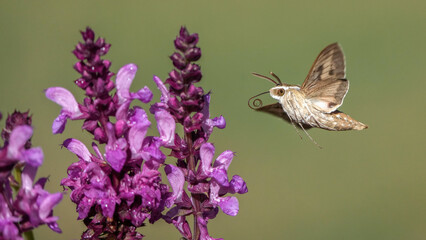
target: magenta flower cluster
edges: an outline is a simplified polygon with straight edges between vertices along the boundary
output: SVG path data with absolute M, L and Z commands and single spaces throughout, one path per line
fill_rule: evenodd
M 202 79 L 200 66 L 195 63 L 201 56 L 201 50 L 196 45 L 199 39 L 197 34 L 189 34 L 186 28 L 182 27 L 174 42 L 175 47 L 177 51 L 170 56 L 175 69 L 171 71 L 165 83 L 169 85 L 168 89 L 159 78 L 154 75 L 154 80 L 161 92 L 161 101 L 153 105 L 150 110 L 154 114 L 163 111 L 169 112 L 177 123 L 183 126 L 184 132 L 182 136 L 176 134 L 173 145 L 164 146 L 173 150 L 170 154 L 178 160 L 176 166 L 170 164 L 166 166 L 165 171 L 173 189 L 173 207 L 165 214 L 164 218 L 168 223 L 173 223 L 185 239 L 214 239 L 208 234 L 207 221 L 216 217 L 219 206 L 224 213 L 233 216 L 237 215 L 239 208 L 238 198 L 231 196 L 223 196 L 228 193 L 232 194 L 237 193 L 242 194 L 247 192 L 247 188 L 243 179 L 237 175 L 233 176 L 231 180 L 228 179 L 227 171 L 235 153 L 231 151 L 226 151 L 220 154 L 213 163 L 215 148 L 208 140 L 214 128 L 225 128 L 225 120 L 222 116 L 211 119 L 209 111 L 210 93 L 205 94 L 203 89 L 194 85 Z M 186 219 L 191 214 L 194 218 L 194 226 L 192 231 Z M 187 182 L 187 191 L 184 190 L 184 182 Z
M 161 152 L 160 147 L 169 145 L 173 141 L 175 128 L 173 117 L 167 112 L 163 111 L 155 115 L 159 136 L 147 136 L 147 131 L 151 124 L 144 109 L 137 106 L 129 107 L 134 100 L 139 100 L 144 103 L 150 102 L 152 98 L 152 93 L 146 86 L 137 92 L 130 92 L 130 87 L 137 71 L 137 65 L 129 64 L 121 68 L 117 75 L 115 84 L 110 80 L 114 74 L 109 71 L 110 62 L 100 58 L 109 51 L 110 45 L 105 43 L 104 38 L 99 38 L 95 41 L 94 32 L 88 27 L 82 34 L 84 42 L 78 44 L 73 53 L 79 60 L 74 67 L 82 76 L 74 82 L 85 91 L 86 97 L 80 104 L 69 91 L 60 87 L 53 87 L 46 90 L 46 97 L 62 106 L 61 114 L 55 120 L 52 127 L 53 133 L 60 133 L 64 130 L 67 119 L 84 119 L 83 128 L 93 135 L 98 144 L 92 143 L 93 154 L 82 142 L 76 139 L 66 139 L 62 145 L 75 154 L 79 160 L 68 168 L 68 177 L 62 180 L 61 184 L 71 190 L 70 198 L 77 206 L 78 218 L 86 224 L 87 229 L 82 235 L 81 239 L 98 239 L 102 236 L 108 236 L 108 239 L 142 239 L 142 235 L 135 230 L 143 225 L 146 218 L 152 223 L 160 219 L 167 200 L 171 195 L 167 185 L 162 183 L 159 167 L 164 163 L 167 156 Z M 104 152 L 97 145 L 105 143 Z
M 53 208 L 62 200 L 62 193 L 56 193 L 52 194 L 43 189 L 48 178 L 41 178 L 35 181 L 35 177 L 38 168 L 42 165 L 44 156 L 41 148 L 37 147 L 31 148 L 31 139 L 33 132 L 31 125 L 31 118 L 27 112 L 23 113 L 15 111 L 13 114 L 9 115 L 6 121 L 6 125 L 1 134 L 4 144 L 0 149 L 0 239 L 8 240 L 23 239 L 23 233 L 28 234 L 33 229 L 41 225 L 46 224 L 54 231 L 60 233 L 61 231 L 57 223 L 58 217 L 53 216 Z
M 131 92 L 130 87 L 138 69 L 135 64 L 126 64 L 118 72 L 114 83 L 111 79 L 115 75 L 109 70 L 111 62 L 102 58 L 110 48 L 103 38 L 95 39 L 95 33 L 88 27 L 82 34 L 84 42 L 78 44 L 73 52 L 79 61 L 73 66 L 81 76 L 74 83 L 84 91 L 86 96 L 82 101 L 78 102 L 68 90 L 60 87 L 52 87 L 45 91 L 46 97 L 60 105 L 62 109 L 52 126 L 53 133 L 63 133 L 67 120 L 84 120 L 82 128 L 91 134 L 96 142 L 92 143 L 92 152 L 79 140 L 70 138 L 64 141 L 63 146 L 76 155 L 79 160 L 68 167 L 68 177 L 63 179 L 61 184 L 71 190 L 70 198 L 77 205 L 78 219 L 83 220 L 88 229 L 82 233 L 81 239 L 142 239 L 143 235 L 136 230 L 145 224 L 146 220 L 153 223 L 160 219 L 175 225 L 185 239 L 208 240 L 213 239 L 207 231 L 207 222 L 215 217 L 220 209 L 226 214 L 234 216 L 239 212 L 238 198 L 226 194 L 247 193 L 246 184 L 240 176 L 236 175 L 229 179 L 227 171 L 234 156 L 234 152 L 226 151 L 219 155 L 213 163 L 215 148 L 208 140 L 215 127 L 222 129 L 226 126 L 224 117 L 210 118 L 209 107 L 211 95 L 195 85 L 202 77 L 200 66 L 195 63 L 201 56 L 201 50 L 196 45 L 199 39 L 197 34 L 190 34 L 183 26 L 174 43 L 177 51 L 170 57 L 175 68 L 164 83 L 155 75 L 154 81 L 161 93 L 160 101 L 151 105 L 149 109 L 155 120 L 158 131 L 158 136 L 147 136 L 147 132 L 151 125 L 147 112 L 141 107 L 135 106 L 134 101 L 138 100 L 145 104 L 151 102 L 153 94 L 149 88 L 145 87 L 136 92 Z M 171 187 L 163 182 L 160 172 L 163 167 Z M 176 124 L 183 125 L 183 134 L 179 135 L 175 132 Z M 192 230 L 187 221 L 188 216 L 194 216 L 194 225 Z M 166 160 L 166 155 L 162 152 L 169 149 L 172 160 Z

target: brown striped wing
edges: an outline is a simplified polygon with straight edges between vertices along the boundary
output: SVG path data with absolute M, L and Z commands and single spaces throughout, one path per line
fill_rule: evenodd
M 305 93 L 306 99 L 310 100 L 317 109 L 323 112 L 329 113 L 335 111 L 338 107 L 342 105 L 345 96 L 349 88 L 349 82 L 345 77 L 345 61 L 343 52 L 338 43 L 333 43 L 323 49 L 316 59 L 301 87 L 301 91 Z

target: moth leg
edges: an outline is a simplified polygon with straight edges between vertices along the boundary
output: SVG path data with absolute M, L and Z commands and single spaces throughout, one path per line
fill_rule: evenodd
M 303 139 L 302 135 L 300 133 L 295 124 L 291 119 L 292 118 L 290 118 L 292 126 L 294 127 L 297 133 L 301 139 Z
M 303 139 L 303 138 L 296 126 L 293 120 L 287 113 L 287 112 L 284 111 L 287 115 L 292 125 L 295 129 L 300 138 Z
M 284 111 L 287 115 L 291 123 L 295 129 L 300 138 L 303 139 L 303 138 L 296 126 L 293 120 L 290 116 L 286 111 Z M 287 101 L 287 104 L 293 108 L 294 109 L 296 109 L 293 103 L 293 101 Z M 297 118 L 297 113 L 296 115 L 296 121 L 299 122 L 299 120 Z
M 300 123 L 298 123 L 298 124 L 309 138 L 315 145 L 321 149 L 322 149 L 322 146 L 319 145 L 308 133 L 304 128 L 302 124 Z

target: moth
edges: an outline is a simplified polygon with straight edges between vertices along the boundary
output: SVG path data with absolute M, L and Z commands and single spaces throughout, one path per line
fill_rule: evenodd
M 251 73 L 255 76 L 268 80 L 276 85 L 266 92 L 256 95 L 249 99 L 249 107 L 257 111 L 264 112 L 277 116 L 292 124 L 296 129 L 301 128 L 306 134 L 315 144 L 319 146 L 305 130 L 314 127 L 332 131 L 363 130 L 369 127 L 337 109 L 341 106 L 349 88 L 349 82 L 346 78 L 345 67 L 345 59 L 342 49 L 338 43 L 333 43 L 324 48 L 320 53 L 314 62 L 306 78 L 301 86 L 282 83 L 279 77 L 273 73 L 270 73 L 275 79 L 256 73 Z M 263 106 L 262 101 L 257 97 L 268 92 L 272 98 L 276 99 L 278 103 Z

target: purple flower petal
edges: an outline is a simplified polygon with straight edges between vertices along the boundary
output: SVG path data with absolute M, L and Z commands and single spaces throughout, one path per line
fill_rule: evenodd
M 143 109 L 139 108 L 135 108 L 133 114 L 129 119 L 130 124 L 129 122 L 130 127 L 128 139 L 129 139 L 130 149 L 133 153 L 137 153 L 141 150 L 143 141 L 145 138 L 146 133 L 151 125 L 151 123 L 148 119 L 148 117 Z
M 152 100 L 153 94 L 150 89 L 146 86 L 145 87 L 141 89 L 137 92 L 135 93 L 131 93 L 132 100 L 133 99 L 138 99 L 142 102 L 144 103 L 148 103 Z
M 51 222 L 47 223 L 48 227 L 54 231 L 58 233 L 62 233 L 62 231 L 59 227 L 56 221 L 55 222 Z
M 144 139 L 141 155 L 144 160 L 146 160 L 146 164 L 152 169 L 157 169 L 161 166 L 160 165 L 164 163 L 166 157 L 162 152 L 160 149 L 162 143 L 160 139 L 156 137 L 149 136 Z
M 71 92 L 70 93 L 67 89 L 60 87 L 52 87 L 47 89 L 46 88 L 45 94 L 47 98 L 54 102 L 58 104 L 62 107 L 62 111 L 66 112 L 73 119 L 78 117 L 82 115 L 77 102 Z
M 223 116 L 217 117 L 213 119 L 209 119 L 210 115 L 209 110 L 210 98 L 210 94 L 206 94 L 205 96 L 204 94 L 204 106 L 202 110 L 203 118 L 203 123 L 202 127 L 205 133 L 205 137 L 208 138 L 211 134 L 213 130 L 214 126 L 220 129 L 222 129 L 226 127 L 226 122 Z
M 23 240 L 23 238 L 19 236 L 19 231 L 14 222 L 10 219 L 7 219 L 3 220 L 0 226 L 0 231 L 2 232 L 2 236 L 3 236 L 5 240 Z M 19 220 L 15 220 L 16 224 L 20 221 Z
M 103 160 L 103 157 L 99 149 L 99 148 L 96 143 L 93 142 L 92 145 L 93 150 L 94 150 L 96 155 L 99 159 Z
M 91 208 L 95 203 L 92 198 L 85 197 L 81 199 L 80 198 L 76 211 L 77 209 L 78 214 L 79 214 L 77 219 L 81 220 L 82 219 L 86 218 L 88 216 L 88 212 L 89 214 Z
M 237 198 L 228 196 L 228 197 L 221 198 L 220 202 L 219 200 L 219 205 L 223 212 L 228 215 L 232 216 L 236 216 L 238 214 L 239 208 L 239 203 Z
M 127 130 L 127 124 L 125 120 L 121 119 L 122 120 L 117 120 L 117 123 L 116 121 L 114 128 L 115 126 L 115 134 L 118 136 L 122 136 Z
M 68 118 L 76 119 L 82 116 L 84 114 L 80 110 L 77 102 L 71 92 L 64 88 L 58 87 L 54 87 L 46 89 L 45 94 L 47 98 L 54 102 L 58 104 L 62 107 L 61 113 L 58 116 L 54 121 L 52 125 L 52 131 L 54 134 L 61 133 L 64 131 L 66 123 Z
M 220 129 L 222 129 L 226 127 L 226 122 L 224 117 L 222 116 L 218 116 L 220 117 L 216 117 L 212 119 L 212 126 L 216 127 Z
M 140 122 L 131 127 L 128 134 L 128 138 L 130 146 L 130 151 L 131 149 L 132 153 L 137 153 L 141 150 L 143 141 L 145 138 L 145 136 L 150 125 L 150 121 L 146 121 L 144 122 Z
M 127 100 L 130 99 L 130 87 L 135 76 L 138 68 L 137 65 L 131 63 L 126 65 L 121 68 L 120 69 L 117 74 L 116 81 L 117 95 L 119 100 L 119 104 L 121 104 Z
M 87 162 L 90 162 L 91 160 L 91 155 L 92 155 L 87 148 L 83 143 L 76 139 L 68 138 L 70 139 L 65 140 L 63 144 L 63 146 L 67 148 L 70 151 L 75 154 L 81 159 Z
M 53 209 L 62 199 L 63 195 L 62 193 L 53 193 L 55 194 L 50 194 L 46 197 L 43 200 L 40 204 L 40 209 L 39 215 L 42 220 L 47 220 Z
M 17 227 L 15 227 L 19 224 L 17 224 L 20 220 L 19 218 L 14 216 L 10 210 L 8 204 L 4 198 L 3 195 L 0 195 L 0 230 L 4 239 L 16 239 L 20 240 L 22 239 L 19 235 L 19 231 Z M 14 224 L 16 223 L 17 225 Z
M 114 214 L 115 208 L 116 203 L 114 198 L 102 198 L 99 203 L 101 205 L 102 211 L 103 215 L 109 218 L 113 218 Z
M 37 167 L 34 167 L 30 165 L 26 165 L 23 171 L 21 176 L 22 184 L 22 189 L 30 191 L 33 187 L 33 183 L 37 172 Z
M 106 152 L 106 159 L 107 161 L 116 172 L 120 172 L 122 169 L 125 163 L 127 156 L 126 152 L 125 152 L 121 150 L 110 150 Z
M 184 216 L 178 216 L 172 220 L 173 225 L 175 226 L 182 235 L 183 237 L 187 239 L 191 239 L 192 237 L 191 229 L 190 229 L 189 225 Z
M 185 179 L 183 172 L 177 167 L 173 165 L 168 164 L 165 168 L 165 172 L 169 181 L 170 184 L 173 190 L 173 194 L 170 201 L 168 201 L 167 206 L 169 209 L 174 203 L 178 203 L 182 201 L 183 187 L 184 187 Z
M 218 184 L 224 187 L 228 187 L 229 185 L 227 174 L 227 171 L 224 169 L 218 169 L 216 168 L 212 171 L 211 176 L 212 178 L 216 180 Z
M 162 95 L 161 96 L 160 101 L 164 103 L 167 103 L 170 97 L 170 94 L 168 90 L 160 78 L 154 75 L 153 80 L 156 84 L 159 90 L 160 90 Z
M 199 227 L 201 233 L 200 236 L 200 240 L 223 240 L 223 238 L 213 238 L 209 236 L 207 227 L 207 223 L 208 223 L 207 219 L 203 218 L 203 216 L 197 216 L 198 227 Z
M 224 213 L 228 215 L 234 216 L 237 215 L 239 208 L 238 202 L 237 198 L 233 197 L 219 197 L 219 192 L 221 188 L 221 187 L 216 181 L 212 181 L 211 183 L 210 190 L 210 203 L 214 205 L 214 206 L 219 205 Z
M 32 166 L 37 167 L 41 166 L 43 162 L 44 156 L 42 149 L 38 147 L 34 148 L 33 148 L 23 151 L 22 154 L 22 159 L 27 163 Z
M 200 149 L 201 167 L 202 172 L 207 175 L 210 173 L 211 169 L 211 165 L 213 158 L 215 150 L 214 145 L 210 143 L 206 143 L 202 145 Z
M 236 193 L 243 194 L 248 192 L 248 190 L 245 181 L 238 175 L 234 175 L 230 183 L 231 190 L 230 193 Z
M 20 125 L 22 126 L 17 126 L 12 132 L 10 135 L 8 150 L 8 157 L 13 158 L 19 158 L 21 149 L 25 146 L 26 142 L 30 139 L 33 133 L 33 131 L 31 127 L 27 125 Z
M 204 105 L 202 111 L 201 111 L 205 119 L 208 119 L 210 116 L 209 108 L 211 96 L 210 97 L 210 93 L 209 93 L 205 95 L 204 96 Z
M 227 170 L 232 161 L 234 154 L 232 151 L 226 150 L 228 151 L 225 151 L 221 154 L 218 157 L 215 161 L 213 167 L 215 168 L 219 168 Z
M 122 104 L 121 104 L 117 110 L 116 115 L 116 119 L 119 120 L 127 120 L 128 113 L 129 107 L 131 103 L 131 101 L 127 101 Z
M 169 147 L 174 145 L 175 129 L 175 121 L 173 117 L 169 112 L 162 110 L 155 112 L 155 118 L 157 122 L 157 127 L 160 134 L 160 137 L 162 141 L 164 146 L 168 146 Z
M 150 124 L 148 117 L 144 109 L 143 109 L 139 107 L 134 107 L 132 112 L 129 117 L 129 121 L 128 123 L 130 127 L 136 124 Z
M 61 112 L 55 120 L 53 121 L 52 126 L 52 130 L 53 134 L 63 133 L 62 132 L 64 131 L 66 123 L 67 123 L 67 119 L 69 118 L 68 114 L 64 112 Z
M 98 121 L 96 120 L 85 120 L 83 124 L 82 129 L 84 129 L 90 132 L 90 131 L 94 131 L 98 126 Z

